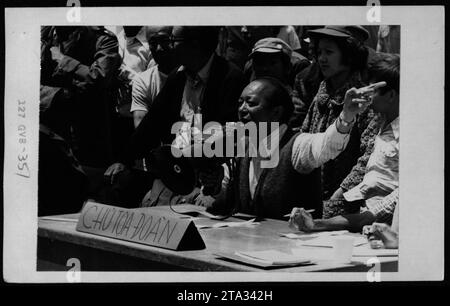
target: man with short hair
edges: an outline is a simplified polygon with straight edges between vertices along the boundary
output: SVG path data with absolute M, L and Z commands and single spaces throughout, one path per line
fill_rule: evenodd
M 263 77 L 272 77 L 276 78 L 289 87 L 290 83 L 289 77 L 292 69 L 292 61 L 291 63 L 292 50 L 290 46 L 281 39 L 272 37 L 267 37 L 256 42 L 249 56 L 253 73 L 251 79 L 255 79 Z
M 319 172 L 314 170 L 330 159 L 334 158 L 345 149 L 353 123 L 355 116 L 366 108 L 367 104 L 359 99 L 359 95 L 355 89 L 349 90 L 346 95 L 342 115 L 344 119 L 339 119 L 323 133 L 314 134 L 302 133 L 296 133 L 291 129 L 286 124 L 291 115 L 293 107 L 289 93 L 279 80 L 272 78 L 262 78 L 254 81 L 247 86 L 241 94 L 240 101 L 239 117 L 241 122 L 246 123 L 253 122 L 258 124 L 258 133 L 265 132 L 260 130 L 260 124 L 265 123 L 268 128 L 268 136 L 258 144 L 254 143 L 256 139 L 249 139 L 249 146 L 246 146 L 246 155 L 237 159 L 237 164 L 233 176 L 233 184 L 225 179 L 221 193 L 216 196 L 217 201 L 208 208 L 210 212 L 218 214 L 228 214 L 237 211 L 256 215 L 260 217 L 282 219 L 285 214 L 290 212 L 293 206 L 300 203 L 311 209 L 315 209 L 314 215 L 321 216 L 322 212 L 321 186 Z M 266 149 L 268 154 L 259 150 L 257 156 L 250 156 L 249 150 L 253 143 L 253 147 Z M 277 155 L 276 163 L 268 165 L 266 155 L 271 159 Z
M 131 165 L 134 160 L 147 157 L 153 149 L 158 147 L 162 144 L 178 143 L 182 147 L 190 144 L 183 142 L 183 134 L 172 135 L 172 127 L 175 123 L 183 121 L 190 125 L 194 125 L 194 115 L 201 115 L 203 123 L 213 121 L 223 124 L 227 122 L 235 122 L 237 118 L 238 100 L 240 94 L 246 83 L 243 73 L 233 64 L 218 56 L 215 52 L 218 41 L 218 28 L 207 26 L 177 26 L 172 29 L 171 42 L 177 60 L 181 67 L 169 75 L 165 85 L 155 99 L 147 114 L 139 124 L 123 157 L 121 163 Z M 136 188 L 136 184 L 124 182 L 122 190 L 126 193 L 127 186 L 134 185 L 133 200 L 129 201 L 130 197 L 125 196 L 118 200 L 127 205 L 135 206 L 140 204 L 142 197 L 149 188 L 147 181 L 142 188 Z M 108 176 L 115 176 L 118 172 L 111 172 Z
M 134 127 L 136 128 L 145 115 L 167 80 L 168 75 L 177 65 L 174 55 L 173 49 L 170 42 L 170 38 L 172 27 L 165 26 L 157 28 L 150 36 L 148 41 L 151 53 L 155 64 L 148 69 L 136 75 L 132 87 L 132 103 L 130 111 L 133 115 L 134 123 Z
M 296 73 L 309 66 L 310 62 L 305 57 L 294 51 L 292 49 L 286 42 L 279 38 L 273 37 L 266 37 L 256 42 L 249 56 L 250 60 L 247 64 L 246 70 L 247 69 L 251 68 L 252 75 L 250 76 L 250 80 L 262 77 L 273 77 L 278 79 L 291 90 Z
M 289 92 L 294 106 L 294 111 L 289 121 L 290 126 L 295 125 L 304 118 L 307 109 L 306 105 L 293 90 L 294 78 L 297 73 L 311 64 L 305 57 L 292 50 L 290 46 L 286 42 L 279 38 L 271 37 L 267 37 L 256 42 L 249 57 L 251 59 L 248 64 L 252 71 L 251 80 L 263 77 L 273 77 L 281 81 Z
M 233 64 L 226 61 L 215 53 L 218 37 L 218 29 L 214 27 L 205 27 L 199 26 L 187 27 L 174 27 L 172 31 L 172 41 L 176 58 L 181 66 L 177 71 L 169 75 L 166 84 L 151 107 L 148 114 L 140 124 L 132 140 L 130 154 L 139 156 L 148 153 L 149 149 L 159 146 L 160 142 L 167 143 L 172 143 L 174 139 L 170 129 L 175 122 L 182 121 L 193 123 L 194 114 L 201 114 L 203 122 L 215 121 L 223 124 L 237 120 L 238 98 L 246 83 L 245 79 L 241 71 Z

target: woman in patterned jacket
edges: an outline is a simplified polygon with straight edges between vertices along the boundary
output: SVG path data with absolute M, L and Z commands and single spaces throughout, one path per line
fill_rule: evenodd
M 324 78 L 310 106 L 302 126 L 302 131 L 308 133 L 317 133 L 324 132 L 330 124 L 334 122 L 342 110 L 342 103 L 346 91 L 353 87 L 359 88 L 365 85 L 362 79 L 362 75 L 367 65 L 369 51 L 363 42 L 369 38 L 369 34 L 362 26 L 326 26 L 323 28 L 309 31 L 310 38 L 314 41 L 315 53 L 321 72 Z M 373 147 L 373 140 L 379 129 L 379 119 L 371 110 L 367 111 L 358 116 L 351 132 L 351 137 L 346 149 L 335 159 L 328 162 L 318 171 L 322 171 L 323 200 L 330 200 L 325 202 L 323 216 L 327 218 L 344 212 L 342 193 L 361 182 L 366 164 Z M 345 207 L 346 212 L 358 211 L 360 207 Z

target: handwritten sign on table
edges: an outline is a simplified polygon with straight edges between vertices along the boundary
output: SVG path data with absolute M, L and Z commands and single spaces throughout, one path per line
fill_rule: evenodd
M 144 209 L 128 209 L 91 202 L 87 202 L 83 208 L 77 223 L 76 230 L 102 236 L 144 244 L 174 250 L 183 250 L 204 249 L 205 245 L 202 238 L 192 220 L 180 219 L 150 208 Z

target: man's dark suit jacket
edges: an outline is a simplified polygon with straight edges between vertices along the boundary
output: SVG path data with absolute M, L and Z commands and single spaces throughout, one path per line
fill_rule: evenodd
M 186 76 L 185 72 L 176 70 L 169 75 L 165 85 L 161 90 L 148 112 L 137 128 L 131 139 L 129 146 L 122 162 L 130 164 L 133 160 L 146 157 L 150 150 L 164 144 L 171 144 L 176 136 L 171 133 L 172 124 L 182 120 L 180 116 L 181 104 L 186 80 Z M 239 97 L 247 83 L 243 73 L 238 67 L 215 54 L 210 69 L 209 76 L 200 106 L 202 115 L 202 124 L 213 121 L 223 124 L 227 122 L 235 122 L 238 118 Z
M 101 27 L 66 27 L 72 30 L 70 35 L 61 41 L 56 41 L 54 37 L 57 27 L 50 27 L 46 26 L 41 29 L 41 55 L 40 120 L 53 131 L 65 139 L 71 146 L 76 157 L 82 165 L 101 168 L 111 164 L 116 158 L 115 153 L 116 147 L 113 122 L 114 114 L 114 107 L 110 93 L 112 88 L 112 81 L 117 73 L 121 60 L 118 51 L 118 42 L 114 34 Z M 54 46 L 61 46 L 64 56 L 59 64 L 52 60 L 50 49 Z

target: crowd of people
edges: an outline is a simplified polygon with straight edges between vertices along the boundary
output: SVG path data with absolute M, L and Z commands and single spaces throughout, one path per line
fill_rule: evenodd
M 107 204 L 131 208 L 188 203 L 205 206 L 210 213 L 226 215 L 239 211 L 265 218 L 281 218 L 290 213 L 289 227 L 302 231 L 347 230 L 358 231 L 374 223 L 372 233 L 381 236 L 389 247 L 396 247 L 398 227 L 399 97 L 400 62 L 398 29 L 394 26 L 342 26 L 159 26 L 90 27 L 86 26 L 44 26 L 41 30 L 41 63 L 38 215 L 46 215 L 78 212 L 88 198 Z M 214 122 L 223 125 L 230 122 L 277 123 L 276 128 L 263 132 L 280 140 L 270 146 L 269 157 L 277 150 L 278 162 L 274 167 L 266 168 L 262 166 L 267 156 L 252 156 L 247 150 L 245 155 L 195 168 L 195 188 L 187 194 L 178 194 L 163 182 L 156 163 L 149 157 L 153 150 L 168 144 L 183 149 L 190 145 L 182 130 L 173 132 L 173 125 L 181 121 L 192 127 L 199 114 L 203 123 Z

